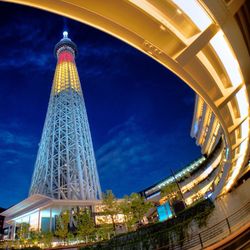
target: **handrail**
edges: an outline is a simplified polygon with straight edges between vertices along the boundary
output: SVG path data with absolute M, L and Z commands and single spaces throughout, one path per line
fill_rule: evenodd
M 182 245 L 181 250 L 192 249 L 202 249 L 216 243 L 217 242 L 224 239 L 236 231 L 250 221 L 250 202 L 248 202 L 235 212 L 212 226 L 198 233 L 194 233 L 188 240 L 185 239 L 181 241 L 177 242 L 173 245 L 167 244 L 168 245 L 163 245 L 157 248 L 158 250 L 163 249 L 172 249 L 170 250 L 180 249 L 180 245 Z

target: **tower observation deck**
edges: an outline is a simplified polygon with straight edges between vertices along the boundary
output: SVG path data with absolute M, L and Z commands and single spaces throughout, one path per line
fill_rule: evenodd
M 38 152 L 31 184 L 29 195 L 40 194 L 56 199 L 85 200 L 93 200 L 101 198 L 101 191 L 94 153 L 88 120 L 80 82 L 75 62 L 75 57 L 77 53 L 77 47 L 68 36 L 68 32 L 64 30 L 62 39 L 55 45 L 55 56 L 58 58 L 46 117 Z

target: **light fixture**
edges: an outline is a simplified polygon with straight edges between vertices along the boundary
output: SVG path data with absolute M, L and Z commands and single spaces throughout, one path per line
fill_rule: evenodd
M 225 188 L 227 189 L 225 190 L 229 190 L 235 181 L 239 173 L 241 168 L 244 161 L 245 154 L 243 153 L 244 154 L 240 156 L 237 160 L 234 169 L 233 167 L 233 172 L 227 183 Z M 240 150 L 240 154 L 242 151 L 245 152 L 245 148 L 243 151 L 241 148 L 241 147 L 243 148 L 247 147 L 248 141 L 249 140 L 245 140 L 245 141 L 241 143 Z
M 160 29 L 164 30 L 161 26 L 162 26 L 169 29 L 172 32 L 184 42 L 185 42 L 186 44 L 187 40 L 183 34 L 167 20 L 164 14 L 152 4 L 146 0 L 127 0 L 145 12 L 160 23 L 161 25 L 160 24 Z
M 248 137 L 249 133 L 249 119 L 246 119 L 241 125 L 241 137 L 244 138 Z
M 238 154 L 244 155 L 246 150 L 248 146 L 248 140 L 247 139 L 243 141 L 240 145 L 240 151 L 239 149 L 240 153 Z
M 236 98 L 238 103 L 240 114 L 242 118 L 248 116 L 249 108 L 247 96 L 246 92 L 246 88 L 245 86 L 241 88 L 236 94 Z
M 177 13 L 180 14 L 182 14 L 182 11 L 179 9 L 177 9 Z
M 68 38 L 68 32 L 66 31 L 63 32 L 63 37 L 66 38 Z
M 164 25 L 160 25 L 160 29 L 164 31 L 166 30 L 166 27 Z
M 243 80 L 240 72 L 240 68 L 237 60 L 233 54 L 232 50 L 229 46 L 228 42 L 226 40 L 222 31 L 221 30 L 211 39 L 210 43 L 218 56 L 224 67 L 228 75 L 233 86 L 238 86 L 241 82 L 242 84 Z
M 199 1 L 193 0 L 172 0 L 178 7 L 181 10 L 185 12 L 198 28 L 202 31 L 204 31 L 212 22 L 211 18 L 209 16 L 206 11 L 202 8 L 198 2 Z M 178 8 L 177 11 L 178 13 Z

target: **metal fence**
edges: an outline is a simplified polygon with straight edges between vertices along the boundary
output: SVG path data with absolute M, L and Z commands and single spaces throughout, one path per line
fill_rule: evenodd
M 237 211 L 214 225 L 204 230 L 199 233 L 194 233 L 186 239 L 182 241 L 177 242 L 173 244 L 162 245 L 156 249 L 168 249 L 175 250 L 180 249 L 184 250 L 189 249 L 195 250 L 202 249 L 217 242 L 222 240 L 238 230 L 246 224 L 250 222 L 250 201 L 242 207 Z

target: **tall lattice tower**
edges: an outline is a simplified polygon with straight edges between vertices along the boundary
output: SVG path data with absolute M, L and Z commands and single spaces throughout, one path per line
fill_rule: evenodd
M 57 199 L 86 200 L 101 198 L 101 191 L 94 153 L 87 115 L 80 83 L 75 61 L 75 57 L 77 53 L 77 47 L 68 37 L 68 33 L 65 31 L 61 40 L 55 47 L 55 54 L 57 58 L 57 63 L 48 109 L 36 161 L 29 195 L 38 194 L 42 194 Z

